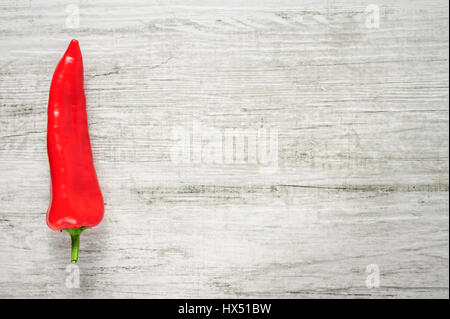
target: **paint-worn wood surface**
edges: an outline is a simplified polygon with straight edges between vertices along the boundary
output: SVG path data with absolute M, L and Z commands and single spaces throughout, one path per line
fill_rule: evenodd
M 271 297 L 278 298 L 347 297 L 449 297 L 448 153 L 449 149 L 448 39 L 449 21 L 447 1 L 380 2 L 354 1 L 244 1 L 180 1 L 39 1 L 6 1 L 0 7 L 0 297 L 50 298 L 55 297 Z M 51 75 L 71 38 L 79 39 L 84 56 L 87 103 L 95 162 L 106 203 L 106 215 L 101 225 L 82 234 L 80 261 L 80 288 L 69 288 L 73 269 L 69 268 L 69 234 L 50 231 L 44 221 L 49 198 L 49 172 L 46 153 L 46 106 Z M 270 129 L 273 146 L 268 158 L 254 157 L 251 136 Z M 205 156 L 207 142 L 219 143 L 217 157 Z M 230 129 L 240 129 L 232 143 L 221 145 Z M 379 28 L 369 16 L 380 9 Z M 256 139 L 256 151 L 264 150 L 264 141 Z M 379 287 L 369 288 L 376 284 L 376 273 L 379 269 Z M 183 154 L 183 131 L 188 145 Z M 198 150 L 203 147 L 204 156 L 198 159 Z M 240 162 L 238 152 L 244 151 Z

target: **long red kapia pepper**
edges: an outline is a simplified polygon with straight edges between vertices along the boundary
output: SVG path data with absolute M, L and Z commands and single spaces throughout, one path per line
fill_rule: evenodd
M 47 225 L 54 230 L 66 230 L 70 234 L 72 242 L 72 253 L 71 260 L 74 264 L 78 259 L 80 236 L 81 232 L 87 228 L 98 225 L 102 221 L 104 210 L 103 199 L 94 166 L 89 136 L 85 97 L 83 83 L 83 64 L 81 52 L 77 40 L 72 40 L 64 55 L 58 64 L 54 73 L 50 89 L 48 108 L 47 147 L 50 167 L 51 181 L 51 201 L 47 214 Z

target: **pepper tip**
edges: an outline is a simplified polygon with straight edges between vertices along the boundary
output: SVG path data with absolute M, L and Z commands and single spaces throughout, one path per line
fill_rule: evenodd
M 69 45 L 68 49 L 70 48 L 75 49 L 76 47 L 76 50 L 79 50 L 79 41 L 75 39 L 72 39 Z
M 64 55 L 64 57 L 71 57 L 75 59 L 81 59 L 81 52 L 78 40 L 74 39 L 72 39 Z

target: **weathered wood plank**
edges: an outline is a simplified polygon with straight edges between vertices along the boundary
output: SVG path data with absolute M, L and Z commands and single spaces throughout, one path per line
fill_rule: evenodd
M 171 1 L 165 4 L 134 0 L 125 4 L 113 1 L 81 1 L 70 7 L 59 1 L 4 1 L 0 8 L 0 297 L 289 297 L 448 297 L 448 162 L 449 141 L 448 72 L 448 5 L 447 1 L 375 2 L 381 12 L 379 28 L 367 28 L 366 1 L 310 1 L 299 5 L 293 1 L 228 1 L 226 6 L 220 1 Z M 79 39 L 83 52 L 89 119 L 94 156 L 106 204 L 106 217 L 100 226 L 83 234 L 80 261 L 81 282 L 79 289 L 68 289 L 65 284 L 69 247 L 69 236 L 45 228 L 45 214 L 49 200 L 49 177 L 45 143 L 48 88 L 54 67 L 71 38 Z M 380 288 L 368 289 L 366 267 L 375 263 L 380 271 Z M 271 137 L 272 153 L 262 154 L 266 140 L 252 138 L 265 132 Z M 79 25 L 68 19 L 75 11 L 79 8 Z M 183 139 L 189 147 L 183 154 Z M 214 157 L 205 150 L 216 150 Z

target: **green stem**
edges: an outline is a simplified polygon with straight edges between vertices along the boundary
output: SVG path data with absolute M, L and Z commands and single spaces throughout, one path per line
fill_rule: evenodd
M 82 232 L 83 231 L 89 227 L 81 227 L 79 228 L 69 229 L 65 229 L 70 235 L 71 236 L 72 248 L 71 257 L 71 261 L 72 263 L 76 263 L 78 259 L 79 252 L 80 236 Z

